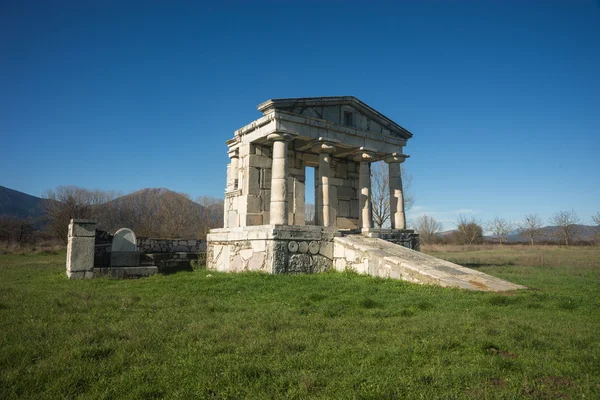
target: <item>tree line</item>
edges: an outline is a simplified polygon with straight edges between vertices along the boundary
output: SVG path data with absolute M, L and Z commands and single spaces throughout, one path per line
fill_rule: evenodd
M 480 244 L 484 242 L 484 229 L 489 232 L 491 237 L 501 245 L 507 242 L 509 236 L 516 233 L 523 237 L 532 245 L 543 242 L 553 242 L 567 245 L 574 244 L 578 238 L 579 226 L 582 222 L 575 212 L 562 210 L 555 213 L 547 222 L 555 228 L 550 237 L 544 234 L 544 221 L 539 215 L 534 213 L 525 215 L 523 220 L 517 223 L 497 217 L 485 223 L 473 217 L 468 218 L 462 215 L 458 216 L 456 223 L 457 228 L 446 235 L 442 235 L 443 224 L 430 216 L 424 215 L 416 219 L 414 226 L 415 231 L 420 234 L 422 243 L 429 244 L 439 243 L 469 245 L 474 244 Z M 600 211 L 592 219 L 592 224 L 597 226 L 595 242 L 600 242 Z
M 42 232 L 35 231 L 31 221 L 21 218 L 0 215 L 0 241 L 21 244 L 32 243 L 36 238 L 53 239 L 66 243 L 69 223 L 71 218 L 96 220 L 98 224 L 98 228 L 113 233 L 120 228 L 127 227 L 133 230 L 139 237 L 205 239 L 209 229 L 223 227 L 223 200 L 208 196 L 202 196 L 192 200 L 189 195 L 164 189 L 146 189 L 124 196 L 112 191 L 93 190 L 72 186 L 60 186 L 54 189 L 48 190 L 42 196 L 46 200 L 43 205 L 47 222 Z

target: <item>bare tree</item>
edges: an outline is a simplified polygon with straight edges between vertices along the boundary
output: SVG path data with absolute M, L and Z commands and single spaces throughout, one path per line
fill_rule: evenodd
M 561 239 L 565 241 L 565 245 L 569 245 L 570 240 L 572 240 L 577 230 L 577 226 L 580 222 L 580 219 L 574 211 L 559 211 L 553 215 L 550 221 L 554 225 L 559 228 L 557 233 Z
M 502 246 L 505 240 L 508 235 L 514 230 L 515 225 L 511 222 L 502 218 L 496 217 L 491 221 L 487 223 L 486 229 L 492 233 L 492 236 L 498 239 Z
M 66 243 L 68 226 L 70 218 L 96 219 L 102 211 L 98 206 L 107 202 L 113 199 L 115 195 L 113 192 L 86 189 L 74 186 L 60 186 L 53 190 L 47 190 L 42 196 L 49 201 L 44 202 L 44 206 L 49 222 L 50 228 L 56 236 Z
M 599 226 L 600 226 L 600 212 L 597 212 L 596 215 L 592 216 L 592 219 L 593 223 Z
M 443 227 L 441 222 L 439 222 L 432 217 L 424 215 L 416 219 L 415 228 L 416 232 L 420 234 L 420 240 L 424 243 L 435 243 L 439 240 L 438 235 L 441 231 Z
M 9 215 L 0 215 L 0 240 L 4 240 L 8 243 L 12 242 L 21 244 L 27 241 L 32 237 L 34 230 L 30 220 Z
M 200 216 L 199 239 L 205 239 L 210 229 L 223 227 L 224 212 L 223 205 L 223 201 L 224 200 L 209 196 L 201 196 L 195 201 L 202 206 Z
M 535 237 L 539 236 L 540 230 L 542 227 L 543 221 L 538 214 L 527 214 L 524 221 L 518 224 L 518 228 L 520 233 L 528 237 L 532 246 L 534 245 Z
M 459 239 L 461 240 L 463 244 L 468 244 L 468 245 L 480 243 L 483 241 L 483 229 L 480 222 L 476 219 L 474 217 L 468 218 L 461 214 L 459 214 L 457 221 L 457 230 Z
M 600 212 L 597 212 L 596 215 L 592 216 L 592 220 L 596 227 L 594 240 L 596 244 L 600 243 Z
M 389 165 L 382 161 L 371 164 L 371 197 L 373 221 L 376 227 L 380 228 L 389 223 L 390 217 L 390 203 L 389 180 Z M 414 198 L 410 192 L 413 179 L 412 175 L 408 174 L 405 169 L 403 164 L 401 164 L 401 176 L 403 189 L 404 207 L 406 212 L 414 205 Z

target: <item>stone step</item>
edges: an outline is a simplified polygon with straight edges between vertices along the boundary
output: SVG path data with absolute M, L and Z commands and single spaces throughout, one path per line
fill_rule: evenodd
M 334 264 L 336 269 L 343 270 L 349 268 L 361 273 L 381 277 L 399 279 L 415 283 L 439 285 L 445 287 L 456 287 L 469 290 L 484 291 L 507 291 L 527 288 L 524 286 L 515 284 L 472 269 L 467 268 L 438 258 L 391 243 L 381 239 L 365 237 L 361 235 L 350 235 L 334 238 Z

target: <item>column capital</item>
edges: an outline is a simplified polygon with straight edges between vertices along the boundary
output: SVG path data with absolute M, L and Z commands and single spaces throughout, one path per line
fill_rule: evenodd
M 337 140 L 320 137 L 313 141 L 311 151 L 317 153 L 326 153 L 330 154 L 335 152 L 336 146 L 341 141 Z
M 384 158 L 384 161 L 389 164 L 392 163 L 403 163 L 406 159 L 410 157 L 409 155 L 400 153 L 391 153 Z
M 365 147 L 361 147 L 354 153 L 353 157 L 354 161 L 361 162 L 363 161 L 370 162 L 374 159 L 375 151 L 375 149 L 373 149 Z
M 267 137 L 268 140 L 273 142 L 277 141 L 281 141 L 288 142 L 293 140 L 296 135 L 292 133 L 288 132 L 274 132 L 270 134 Z

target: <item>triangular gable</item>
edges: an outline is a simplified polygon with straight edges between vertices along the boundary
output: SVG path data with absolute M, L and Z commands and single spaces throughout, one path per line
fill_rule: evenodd
M 274 99 L 265 102 L 258 106 L 258 110 L 266 114 L 274 110 L 279 110 L 299 115 L 310 118 L 315 118 L 342 125 L 350 126 L 362 131 L 367 131 L 402 137 L 407 139 L 413 136 L 411 133 L 396 123 L 353 96 L 346 96 L 344 97 L 326 97 L 304 98 Z

